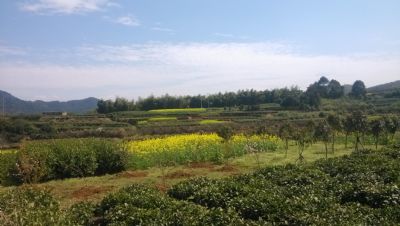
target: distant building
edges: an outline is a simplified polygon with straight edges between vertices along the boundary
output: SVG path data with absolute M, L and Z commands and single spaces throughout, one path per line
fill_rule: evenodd
M 69 114 L 66 112 L 44 112 L 41 114 L 48 116 L 66 116 Z

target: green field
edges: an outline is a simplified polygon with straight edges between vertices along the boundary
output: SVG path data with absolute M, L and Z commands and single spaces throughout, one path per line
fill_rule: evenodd
M 182 109 L 164 109 L 150 110 L 147 112 L 152 113 L 202 113 L 207 111 L 207 109 L 205 108 L 184 108 Z
M 213 124 L 217 124 L 226 123 L 225 121 L 215 120 L 210 119 L 208 120 L 202 120 L 198 123 L 202 125 Z
M 166 121 L 177 120 L 177 118 L 175 117 L 151 117 L 153 118 L 149 118 L 148 121 Z
M 183 180 L 193 177 L 206 176 L 212 178 L 219 178 L 228 177 L 235 174 L 248 173 L 263 167 L 270 166 L 283 165 L 291 163 L 296 163 L 298 156 L 298 147 L 291 141 L 287 156 L 282 148 L 274 152 L 267 152 L 256 154 L 248 154 L 241 157 L 228 159 L 221 163 L 216 164 L 211 162 L 190 164 L 186 164 L 181 166 L 155 167 L 145 170 L 129 170 L 118 174 L 92 177 L 66 179 L 59 181 L 53 181 L 37 184 L 36 187 L 50 189 L 52 194 L 66 207 L 83 200 L 98 201 L 107 194 L 111 192 L 133 183 L 141 183 L 156 186 L 161 186 L 169 187 Z M 317 143 L 307 149 L 304 154 L 306 163 L 311 163 L 319 159 L 325 158 L 324 147 L 322 143 Z M 335 157 L 349 154 L 353 151 L 351 145 L 346 150 L 343 145 L 338 145 L 335 153 L 329 153 L 329 157 Z M 86 195 L 75 197 L 79 192 L 88 193 Z M 9 188 L 0 186 L 0 191 L 8 190 Z

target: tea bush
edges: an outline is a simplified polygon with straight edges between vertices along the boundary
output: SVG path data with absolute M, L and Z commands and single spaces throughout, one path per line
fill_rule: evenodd
M 16 162 L 17 156 L 15 152 L 0 152 L 0 185 L 5 185 L 3 186 L 11 185 L 15 183 L 15 181 L 13 181 L 12 174 Z
M 400 219 L 397 215 L 400 211 L 400 164 L 399 160 L 400 150 L 396 147 L 390 150 L 376 151 L 363 151 L 342 157 L 319 161 L 313 164 L 303 166 L 289 165 L 264 168 L 252 174 L 243 175 L 221 180 L 215 180 L 203 178 L 193 179 L 176 184 L 168 191 L 168 195 L 176 199 L 189 201 L 210 208 L 221 208 L 225 210 L 232 209 L 245 221 L 257 224 L 302 225 L 399 225 Z
M 101 212 L 100 216 L 102 216 L 104 221 L 103 224 L 108 225 L 211 225 L 239 225 L 244 222 L 235 212 L 229 209 L 225 210 L 221 208 L 213 208 L 209 209 L 195 204 L 182 201 L 177 201 L 169 197 L 162 194 L 153 188 L 142 185 L 133 185 L 122 189 L 118 192 L 110 195 L 103 199 L 100 205 Z
M 338 158 L 322 160 L 312 164 L 299 166 L 295 165 L 268 167 L 253 173 L 222 179 L 195 178 L 175 184 L 165 195 L 154 188 L 143 185 L 131 185 L 105 197 L 98 205 L 90 203 L 79 203 L 66 210 L 60 210 L 56 201 L 46 192 L 23 188 L 0 194 L 0 220 L 5 225 L 150 225 L 400 225 L 400 176 L 399 163 L 400 149 L 395 148 L 379 151 L 365 151 Z M 391 173 L 379 172 L 383 169 Z
M 11 190 L 0 195 L 0 221 L 2 225 L 60 225 L 62 220 L 59 214 L 59 204 L 48 192 L 30 188 L 21 188 L 19 189 Z
M 12 176 L 17 180 L 23 183 L 29 183 L 40 182 L 55 179 L 90 176 L 118 172 L 125 169 L 128 154 L 124 147 L 117 142 L 112 140 L 90 139 L 62 139 L 58 140 L 28 142 L 17 153 L 15 172 Z

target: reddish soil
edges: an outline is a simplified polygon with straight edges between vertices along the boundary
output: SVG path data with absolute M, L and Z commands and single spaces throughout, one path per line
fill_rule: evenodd
M 113 188 L 109 186 L 105 187 L 86 186 L 84 186 L 72 192 L 72 196 L 73 198 L 82 200 L 86 199 L 91 196 L 107 192 L 111 190 Z
M 193 163 L 189 163 L 187 166 L 187 168 L 193 168 L 191 169 L 202 168 L 211 169 L 215 168 L 215 165 L 211 163 L 207 162 L 197 162 Z
M 148 172 L 144 171 L 125 171 L 123 172 L 122 172 L 118 174 L 117 173 L 117 177 L 124 178 L 131 178 L 146 177 L 148 174 Z
M 161 184 L 156 184 L 154 185 L 156 188 L 157 189 L 161 192 L 165 193 L 169 188 L 167 185 Z
M 170 179 L 187 178 L 195 176 L 194 174 L 190 172 L 186 172 L 181 170 L 176 171 L 171 173 L 166 174 L 165 177 L 166 178 Z
M 225 165 L 219 168 L 215 169 L 215 171 L 222 172 L 235 172 L 239 170 L 235 167 L 231 165 Z

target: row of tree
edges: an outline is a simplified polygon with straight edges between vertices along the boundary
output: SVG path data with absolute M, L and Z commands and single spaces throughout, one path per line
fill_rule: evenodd
M 302 160 L 302 153 L 307 146 L 310 145 L 317 140 L 324 142 L 325 145 L 326 157 L 328 153 L 328 144 L 331 143 L 331 152 L 333 153 L 335 149 L 335 141 L 338 134 L 345 134 L 345 148 L 347 148 L 348 138 L 352 134 L 354 137 L 354 147 L 357 152 L 364 145 L 365 137 L 367 135 L 373 136 L 376 149 L 378 148 L 379 141 L 383 136 L 387 140 L 393 139 L 395 133 L 400 127 L 400 121 L 398 117 L 394 116 L 389 117 L 387 116 L 376 118 L 369 120 L 363 112 L 359 111 L 356 111 L 344 117 L 342 117 L 336 114 L 331 114 L 321 121 L 317 123 L 310 121 L 303 126 L 295 128 L 292 124 L 286 123 L 281 126 L 279 130 L 279 136 L 285 141 L 286 151 L 288 148 L 288 140 L 295 140 L 299 148 L 299 159 Z
M 124 98 L 119 97 L 114 100 L 99 100 L 97 111 L 99 113 L 108 113 L 121 111 L 142 110 L 177 108 L 198 108 L 221 107 L 231 108 L 232 107 L 242 107 L 246 106 L 248 110 L 256 109 L 254 106 L 265 103 L 273 103 L 280 104 L 283 108 L 304 109 L 316 109 L 320 106 L 321 98 L 326 98 L 335 99 L 344 96 L 344 89 L 339 82 L 333 79 L 329 81 L 326 77 L 321 77 L 320 80 L 310 85 L 305 92 L 296 87 L 259 91 L 251 89 L 249 90 L 240 90 L 236 92 L 229 92 L 213 94 L 205 96 L 204 95 L 190 96 L 171 96 L 167 94 L 159 97 L 156 97 L 152 95 L 146 98 L 140 98 L 136 101 L 130 101 Z M 361 81 L 356 81 L 353 86 L 351 95 L 355 97 L 360 97 L 365 96 L 365 84 Z

